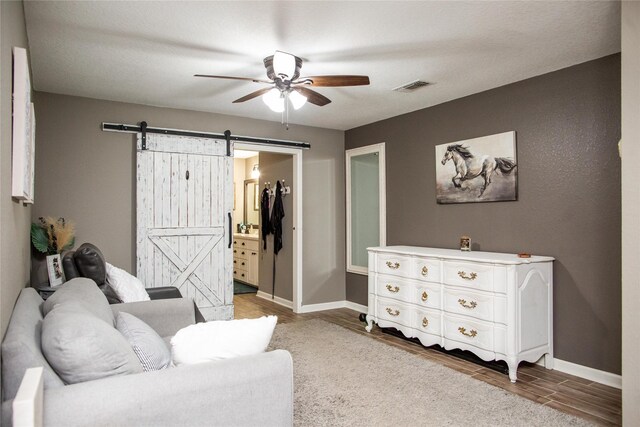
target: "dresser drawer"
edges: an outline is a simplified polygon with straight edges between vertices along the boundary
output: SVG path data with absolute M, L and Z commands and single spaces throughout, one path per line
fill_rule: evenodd
M 435 311 L 423 309 L 416 309 L 414 312 L 414 317 L 413 328 L 421 332 L 428 333 L 439 336 L 441 336 L 442 332 L 441 327 L 441 315 L 439 311 Z
M 245 283 L 248 279 L 248 271 L 243 269 L 235 268 L 234 269 L 233 274 L 233 278 L 237 280 L 245 281 Z
M 234 245 L 239 249 L 246 249 L 250 250 L 257 251 L 259 247 L 259 243 L 257 240 L 253 240 L 237 238 L 234 241 Z
M 493 291 L 493 273 L 494 267 L 490 265 L 452 261 L 446 261 L 443 263 L 444 273 L 444 283 L 446 284 L 489 291 Z
M 443 317 L 443 333 L 445 338 L 477 347 L 484 350 L 494 352 L 494 325 L 491 323 L 464 317 L 447 314 L 445 313 Z
M 410 277 L 417 279 L 421 281 L 440 282 L 441 280 L 440 260 L 435 260 L 420 258 L 413 259 L 414 260 Z
M 399 255 L 380 253 L 378 257 L 376 268 L 378 273 L 404 277 L 412 277 L 412 267 L 413 261 L 411 257 Z
M 247 249 L 238 248 L 234 248 L 233 251 L 233 255 L 234 259 L 244 259 L 244 260 L 248 259 L 248 258 L 251 253 L 251 251 Z
M 413 284 L 401 278 L 387 275 L 378 275 L 377 280 L 377 286 L 376 291 L 377 295 L 384 297 L 396 299 L 407 302 L 412 302 L 415 289 Z
M 476 292 L 468 290 L 453 288 L 449 288 L 445 287 L 444 292 L 444 310 L 450 313 L 460 314 L 491 322 L 496 321 L 494 313 L 495 308 L 493 295 Z M 499 316 L 501 319 L 506 317 L 506 312 L 503 316 Z
M 233 259 L 234 269 L 242 269 L 246 270 L 250 267 L 248 267 L 249 263 L 248 259 L 240 258 L 237 257 Z
M 415 311 L 415 309 L 404 303 L 387 298 L 379 297 L 377 302 L 376 317 L 381 320 L 385 320 L 402 325 L 412 327 L 412 316 Z
M 418 282 L 414 285 L 413 292 L 413 297 L 412 301 L 419 306 L 441 310 L 441 286 L 438 284 L 431 284 Z

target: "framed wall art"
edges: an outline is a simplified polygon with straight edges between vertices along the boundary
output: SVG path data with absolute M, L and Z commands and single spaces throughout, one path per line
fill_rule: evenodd
M 479 202 L 512 201 L 517 200 L 517 172 L 516 149 L 516 136 L 515 131 L 444 144 L 436 146 L 436 191 L 437 203 L 442 204 Z
M 31 97 L 31 83 L 26 49 L 13 47 L 13 122 L 12 145 L 12 197 L 27 203 L 33 203 L 34 195 L 35 125 L 35 113 Z

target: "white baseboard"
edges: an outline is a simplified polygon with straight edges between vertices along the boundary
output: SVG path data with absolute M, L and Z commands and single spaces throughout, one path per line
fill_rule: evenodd
M 287 300 L 283 298 L 276 296 L 272 299 L 271 295 L 266 293 L 262 291 L 258 291 L 256 295 L 257 297 L 274 302 L 280 305 L 290 309 L 293 309 L 293 305 L 292 301 Z
M 621 375 L 615 374 L 566 361 L 555 358 L 553 360 L 553 369 L 561 372 L 576 376 L 616 388 L 621 389 L 622 387 L 622 379 Z M 544 356 L 536 364 L 544 366 Z
M 368 311 L 368 307 L 364 305 L 359 304 L 349 301 L 345 301 L 345 308 L 351 309 L 351 310 L 366 314 Z
M 322 311 L 335 309 L 346 308 L 359 312 L 367 313 L 367 306 L 365 306 L 348 301 L 343 300 L 341 301 L 336 301 L 325 303 L 303 305 L 298 313 L 306 313 Z

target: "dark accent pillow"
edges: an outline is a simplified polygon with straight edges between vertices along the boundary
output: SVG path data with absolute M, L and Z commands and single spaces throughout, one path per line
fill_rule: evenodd
M 88 243 L 84 243 L 76 250 L 73 256 L 77 269 L 81 276 L 94 280 L 96 284 L 101 285 L 106 282 L 106 262 L 104 256 L 98 248 L 92 244 Z

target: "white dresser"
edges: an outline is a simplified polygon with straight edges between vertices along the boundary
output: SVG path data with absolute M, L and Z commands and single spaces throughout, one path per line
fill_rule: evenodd
M 259 262 L 258 254 L 259 252 L 259 238 L 258 234 L 244 234 L 234 233 L 233 254 L 233 279 L 247 283 L 254 286 L 258 286 Z
M 457 250 L 406 246 L 369 247 L 367 331 L 371 331 L 374 321 L 381 327 L 392 327 L 401 331 L 406 337 L 418 338 L 425 347 L 437 344 L 449 350 L 457 348 L 470 351 L 484 360 L 503 360 L 508 363 L 510 380 L 515 383 L 517 367 L 521 361 L 535 362 L 545 355 L 545 367 L 552 369 L 553 341 L 552 303 L 553 287 L 553 258 L 542 256 L 520 258 L 514 254 L 482 252 L 464 252 Z

